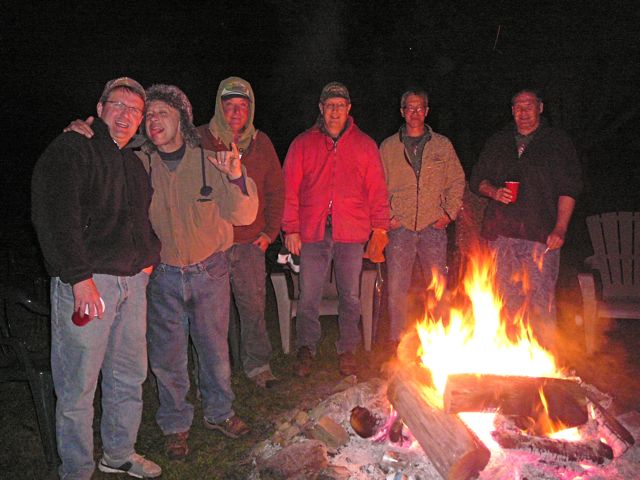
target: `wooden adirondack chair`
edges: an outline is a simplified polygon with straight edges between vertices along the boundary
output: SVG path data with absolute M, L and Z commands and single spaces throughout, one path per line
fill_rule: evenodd
M 597 350 L 599 338 L 603 332 L 603 327 L 599 323 L 599 318 L 620 319 L 640 319 L 640 212 L 611 212 L 587 217 L 586 221 L 591 239 L 594 255 L 586 259 L 585 263 L 593 269 L 598 271 L 601 288 L 596 293 L 596 282 L 593 273 L 580 273 L 578 277 L 583 299 L 583 315 L 587 353 L 592 354 Z

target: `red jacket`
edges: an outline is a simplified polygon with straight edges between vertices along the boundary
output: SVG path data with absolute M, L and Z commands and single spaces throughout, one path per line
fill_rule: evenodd
M 338 242 L 351 243 L 362 243 L 368 240 L 372 228 L 389 229 L 389 210 L 387 190 L 382 165 L 377 147 L 374 141 L 360 130 L 349 116 L 347 129 L 336 142 L 316 125 L 294 139 L 289 149 L 284 165 L 285 193 L 285 203 L 282 227 L 285 233 L 299 233 L 303 243 L 321 241 L 324 237 L 325 224 L 331 205 L 333 239 Z

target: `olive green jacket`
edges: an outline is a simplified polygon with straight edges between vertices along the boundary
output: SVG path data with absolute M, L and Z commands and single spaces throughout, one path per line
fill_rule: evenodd
M 422 157 L 422 165 L 418 176 L 414 171 L 402 141 L 402 133 L 404 129 L 384 140 L 380 147 L 381 156 L 388 189 L 392 216 L 398 220 L 404 228 L 414 231 L 420 231 L 433 223 L 446 214 L 454 221 L 460 209 L 465 185 L 464 172 L 451 142 L 445 137 L 432 131 L 427 125 L 432 137 L 425 145 Z

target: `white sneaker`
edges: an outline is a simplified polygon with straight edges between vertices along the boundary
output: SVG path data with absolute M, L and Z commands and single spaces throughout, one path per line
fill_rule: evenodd
M 124 462 L 117 462 L 111 459 L 104 453 L 98 465 L 98 469 L 102 472 L 107 473 L 124 473 L 136 478 L 154 478 L 159 477 L 162 473 L 161 467 L 153 462 L 136 453 L 131 454 Z

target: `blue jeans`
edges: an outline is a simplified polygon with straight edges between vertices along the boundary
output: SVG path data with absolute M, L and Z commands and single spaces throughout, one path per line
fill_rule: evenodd
M 90 479 L 95 467 L 93 452 L 93 403 L 99 374 L 102 373 L 101 391 L 102 399 L 101 434 L 104 453 L 116 460 L 123 460 L 133 453 L 142 413 L 142 385 L 147 376 L 146 319 L 146 289 L 149 276 L 143 272 L 131 277 L 121 277 L 99 274 L 92 276 L 105 305 L 103 319 L 96 318 L 81 328 L 70 321 L 74 310 L 74 299 L 71 285 L 64 283 L 57 277 L 52 278 L 51 287 L 52 321 L 52 339 L 51 358 L 53 379 L 57 397 L 56 418 L 56 431 L 58 450 L 62 462 L 58 472 L 62 479 Z
M 300 259 L 300 298 L 298 303 L 296 324 L 297 340 L 297 348 L 308 347 L 314 355 L 321 336 L 321 327 L 319 315 L 325 281 L 328 277 L 332 258 L 334 261 L 335 273 L 339 304 L 338 308 L 339 338 L 336 345 L 338 355 L 346 352 L 355 353 L 361 338 L 358 327 L 361 311 L 359 294 L 363 252 L 363 243 L 341 243 L 333 241 L 330 228 L 326 228 L 325 236 L 322 241 L 302 244 Z
M 385 253 L 388 281 L 388 303 L 390 322 L 390 340 L 399 341 L 404 330 L 407 326 L 407 302 L 408 294 L 411 284 L 413 266 L 416 258 L 419 260 L 428 286 L 431 279 L 432 268 L 436 269 L 445 280 L 447 273 L 446 257 L 447 249 L 447 236 L 446 229 L 436 229 L 430 226 L 418 231 L 412 231 L 401 227 L 388 232 L 389 243 L 385 249 Z
M 253 377 L 264 371 L 270 371 L 270 363 L 272 348 L 266 327 L 265 316 L 266 280 L 265 255 L 259 247 L 249 244 L 235 244 L 226 252 L 232 292 L 239 315 L 241 335 L 241 359 L 244 371 L 248 377 Z
M 232 404 L 234 398 L 230 382 L 231 373 L 227 340 L 228 332 L 230 290 L 227 263 L 223 252 L 219 252 L 199 263 L 183 267 L 177 267 L 164 264 L 158 265 L 152 274 L 148 289 L 148 331 L 147 335 L 150 366 L 157 380 L 159 403 L 156 420 L 164 435 L 188 431 L 193 421 L 193 405 L 186 400 L 190 385 L 188 370 L 188 341 L 190 335 L 198 358 L 199 389 L 202 395 L 204 417 L 211 422 L 223 421 L 233 415 Z
M 499 236 L 496 240 L 489 242 L 490 246 L 496 253 L 496 282 L 498 293 L 503 295 L 504 308 L 509 319 L 520 313 L 527 315 L 535 333 L 543 343 L 549 341 L 556 323 L 556 311 L 555 288 L 559 270 L 560 260 L 560 249 L 550 250 L 545 254 L 546 245 L 542 243 L 520 239 Z

